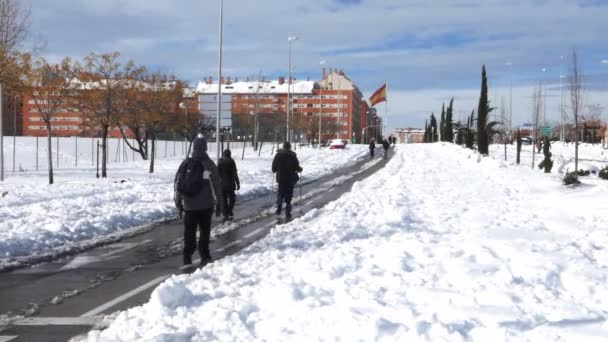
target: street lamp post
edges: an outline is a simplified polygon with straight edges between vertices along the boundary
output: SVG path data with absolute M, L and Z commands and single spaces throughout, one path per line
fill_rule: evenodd
M 291 56 L 291 43 L 299 38 L 293 36 L 289 36 L 288 39 L 288 83 L 287 88 L 288 86 L 287 97 L 287 103 L 286 134 L 286 141 L 290 142 L 290 129 L 289 124 L 291 113 Z
M 544 97 L 543 112 L 543 126 L 546 126 L 546 109 L 547 93 L 545 89 L 541 89 L 544 93 Z M 546 76 L 545 72 L 547 71 L 547 68 L 542 68 L 543 76 L 543 80 L 544 82 L 545 74 Z M 546 88 L 546 87 L 543 82 L 543 85 L 544 86 L 540 88 Z
M 505 64 L 509 67 L 509 130 L 511 136 L 512 126 L 512 61 L 511 63 L 510 61 Z
M 178 107 L 185 110 L 185 128 L 184 133 L 186 141 L 188 144 L 187 152 L 186 153 L 186 157 L 188 157 L 190 153 L 191 142 L 188 135 L 188 108 L 186 103 L 184 102 L 180 102 Z
M 564 124 L 565 126 L 564 109 L 564 97 L 563 84 L 563 80 L 565 76 L 563 74 L 563 66 L 564 56 L 560 56 L 560 141 L 564 142 L 565 136 L 565 131 Z
M 320 104 L 319 111 L 319 127 L 318 138 L 319 150 L 321 147 L 322 127 L 322 91 L 323 87 L 322 83 L 324 80 L 322 79 L 320 83 L 319 98 L 319 106 Z M 323 60 L 324 61 L 320 61 L 320 65 L 323 66 L 327 62 Z
M 220 157 L 220 126 L 221 104 L 221 94 L 222 72 L 222 54 L 223 32 L 223 0 L 220 0 L 219 25 L 219 42 L 218 65 L 218 81 L 217 104 L 216 127 L 216 161 L 219 161 Z

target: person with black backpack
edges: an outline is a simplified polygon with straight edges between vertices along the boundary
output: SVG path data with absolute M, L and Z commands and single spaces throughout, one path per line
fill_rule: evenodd
M 222 193 L 224 212 L 224 222 L 232 220 L 234 216 L 233 210 L 235 203 L 236 196 L 235 191 L 240 189 L 240 182 L 235 161 L 231 157 L 231 151 L 227 149 L 223 151 L 223 155 L 218 164 L 218 170 L 220 175 L 222 187 Z
M 207 141 L 201 133 L 193 140 L 191 156 L 183 161 L 179 167 L 175 177 L 174 188 L 174 199 L 176 207 L 180 213 L 185 212 L 183 219 L 184 223 L 184 238 L 183 261 L 184 266 L 190 266 L 192 262 L 192 256 L 196 248 L 196 236 L 197 226 L 200 230 L 198 248 L 201 260 L 199 266 L 203 266 L 213 261 L 209 248 L 212 215 L 215 209 L 217 217 L 223 210 L 223 203 L 220 179 L 217 167 L 207 154 Z
M 285 212 L 286 219 L 291 219 L 291 204 L 294 188 L 299 179 L 298 172 L 302 172 L 303 169 L 299 166 L 299 161 L 295 152 L 291 151 L 291 144 L 288 142 L 284 142 L 282 149 L 278 150 L 273 160 L 272 167 L 272 172 L 276 174 L 276 179 L 278 184 L 277 203 L 276 215 L 281 215 L 283 201 L 286 203 Z

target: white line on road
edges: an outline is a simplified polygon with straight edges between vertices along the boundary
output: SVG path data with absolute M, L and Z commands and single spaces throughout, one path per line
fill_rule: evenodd
M 158 284 L 163 281 L 169 277 L 169 275 L 163 275 L 140 286 L 118 297 L 113 300 L 102 305 L 88 312 L 84 313 L 81 317 L 87 317 L 94 316 L 103 312 L 108 309 L 125 300 L 138 294 L 139 293 L 144 291 L 149 288 Z
M 215 250 L 215 252 L 219 252 L 220 253 L 229 248 L 242 242 L 240 239 L 235 241 L 234 241 L 226 245 L 221 248 Z
M 18 337 L 19 336 L 10 336 L 6 335 L 4 336 L 0 336 L 0 342 L 7 342 L 12 340 Z
M 264 229 L 261 228 L 257 229 L 243 236 L 246 238 L 250 238 L 249 237 L 259 234 L 257 233 L 264 231 L 262 230 Z
M 83 325 L 88 326 L 92 326 L 96 324 L 100 321 L 101 317 L 97 316 L 89 316 L 87 317 L 27 317 L 16 321 L 10 324 L 16 326 L 47 326 L 51 325 L 60 326 L 78 326 Z

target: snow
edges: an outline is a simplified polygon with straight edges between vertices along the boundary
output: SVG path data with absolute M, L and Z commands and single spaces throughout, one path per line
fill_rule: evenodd
M 222 84 L 222 93 L 227 94 L 286 94 L 288 89 L 288 83 L 284 81 L 281 85 L 278 80 L 272 80 L 270 81 L 245 81 L 233 82 L 230 84 Z M 291 92 L 295 94 L 312 94 L 315 82 L 313 81 L 305 81 L 293 80 L 291 87 Z M 217 94 L 218 83 L 216 82 L 210 84 L 202 81 L 197 84 L 196 93 L 203 94 Z
M 17 142 L 19 158 L 17 164 L 28 171 L 7 174 L 7 178 L 0 185 L 0 194 L 7 193 L 0 200 L 0 269 L 38 260 L 45 260 L 60 253 L 77 251 L 103 242 L 115 241 L 123 237 L 150 228 L 150 224 L 176 218 L 173 200 L 173 178 L 182 157 L 178 155 L 157 160 L 154 174 L 148 174 L 148 162 L 130 158 L 129 162 L 117 163 L 111 158 L 107 179 L 95 179 L 95 169 L 90 167 L 90 142 L 80 138 L 89 148 L 79 147 L 80 159 L 79 168 L 74 167 L 75 140 L 66 138 L 60 142 L 60 167 L 55 173 L 55 185 L 48 185 L 48 177 L 42 166 L 46 167 L 45 151 L 40 151 L 40 172 L 33 171 L 35 159 L 35 139 L 20 137 Z M 237 200 L 268 193 L 272 184 L 271 166 L 273 146 L 265 145 L 260 157 L 249 146 L 246 150 L 245 159 L 241 161 L 242 147 L 233 145 L 233 153 L 239 171 L 242 187 L 237 193 Z M 326 175 L 367 155 L 367 146 L 351 145 L 346 151 L 320 150 L 305 147 L 296 150 L 304 170 L 303 175 L 304 182 Z M 4 140 L 6 151 L 12 150 L 12 138 Z M 163 157 L 162 150 L 164 142 L 159 142 L 159 155 Z M 109 149 L 117 148 L 114 140 Z M 40 147 L 47 144 L 40 142 Z M 210 150 L 215 149 L 211 143 Z
M 526 164 L 518 165 L 500 160 L 502 146 L 492 146 L 493 157 L 481 157 L 475 152 L 449 144 L 413 144 L 397 146 L 394 158 L 374 176 L 355 184 L 352 191 L 321 209 L 312 211 L 288 224 L 275 227 L 268 236 L 236 254 L 219 260 L 190 275 L 172 276 L 155 290 L 146 304 L 118 313 L 108 329 L 91 331 L 85 338 L 90 341 L 287 341 L 333 340 L 394 341 L 495 341 L 499 340 L 564 341 L 605 341 L 608 337 L 608 231 L 604 230 L 608 221 L 608 181 L 587 176 L 580 187 L 564 187 L 561 182 L 562 174 L 545 174 L 531 166 L 531 154 L 523 154 Z

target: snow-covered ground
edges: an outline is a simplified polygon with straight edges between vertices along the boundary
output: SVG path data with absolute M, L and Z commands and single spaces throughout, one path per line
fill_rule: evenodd
M 7 174 L 5 181 L 0 183 L 0 221 L 0 269 L 13 265 L 54 255 L 61 252 L 78 250 L 105 241 L 111 241 L 146 228 L 151 223 L 172 218 L 176 215 L 173 202 L 173 177 L 182 157 L 169 154 L 166 159 L 159 151 L 161 159 L 156 162 L 155 173 L 148 174 L 148 161 L 110 162 L 107 179 L 95 179 L 95 168 L 79 163 L 79 168 L 62 166 L 70 163 L 60 161 L 75 160 L 69 153 L 76 150 L 73 144 L 74 149 L 68 148 L 61 150 L 59 168 L 55 174 L 55 185 L 49 185 L 46 171 L 26 171 Z M 269 192 L 272 179 L 270 168 L 273 148 L 266 143 L 260 155 L 248 147 L 242 160 L 242 148 L 233 144 L 233 152 L 238 168 L 242 186 L 236 197 L 241 199 Z M 345 150 L 319 150 L 305 147 L 296 150 L 304 169 L 303 182 L 326 175 L 367 155 L 367 146 L 351 145 Z M 30 139 L 19 146 L 22 151 L 35 150 L 35 140 Z M 35 165 L 35 156 L 21 157 L 24 165 Z M 164 142 L 160 142 L 158 146 L 164 146 Z M 80 151 L 86 153 L 81 146 Z
M 582 186 L 571 188 L 563 186 L 559 174 L 546 175 L 537 169 L 512 165 L 491 157 L 481 158 L 474 152 L 448 144 L 398 145 L 395 157 L 374 176 L 356 184 L 351 192 L 326 206 L 288 224 L 278 226 L 264 239 L 236 254 L 217 261 L 191 275 L 173 276 L 154 290 L 148 303 L 119 313 L 107 330 L 89 332 L 89 341 L 255 341 L 301 341 L 324 340 L 366 341 L 500 341 L 504 340 L 565 341 L 607 341 L 608 332 L 608 180 L 591 179 Z

